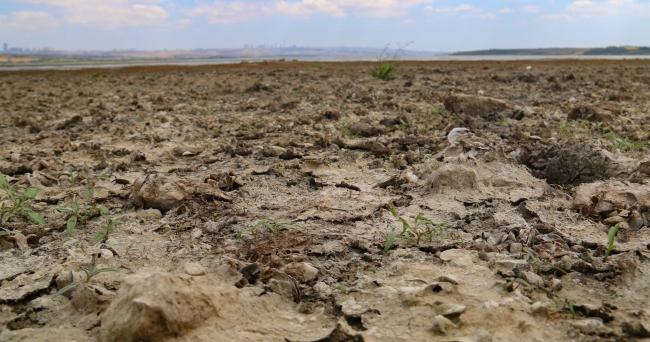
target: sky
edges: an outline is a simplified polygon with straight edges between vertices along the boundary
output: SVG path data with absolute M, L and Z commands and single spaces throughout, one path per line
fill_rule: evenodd
M 217 0 L 0 0 L 0 43 L 6 43 L 11 47 L 37 48 L 48 47 L 60 50 L 93 50 L 136 49 L 140 50 L 179 49 L 241 48 L 246 44 L 277 44 L 287 46 L 333 47 L 337 46 L 382 48 L 389 43 L 393 46 L 413 41 L 408 49 L 447 52 L 499 48 L 592 47 L 632 45 L 650 46 L 650 0 L 585 0 L 571 1 L 549 0 L 495 0 L 491 1 L 451 0 Z

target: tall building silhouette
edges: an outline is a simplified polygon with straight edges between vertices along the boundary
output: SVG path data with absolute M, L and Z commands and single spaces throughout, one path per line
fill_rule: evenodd
M 4 44 L 3 48 L 4 47 L 3 51 L 6 52 L 8 52 L 8 45 L 9 44 L 5 43 Z

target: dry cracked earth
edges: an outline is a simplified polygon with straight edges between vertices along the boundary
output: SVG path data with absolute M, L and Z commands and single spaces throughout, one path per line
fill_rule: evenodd
M 370 77 L 371 63 L 274 62 L 194 67 L 148 67 L 71 71 L 0 71 L 0 170 L 3 174 L 0 245 L 0 341 L 638 341 L 650 339 L 650 182 L 649 142 L 650 132 L 650 63 L 639 60 L 603 61 L 538 61 L 510 62 L 400 62 L 392 80 L 384 81 Z M 469 128 L 461 134 L 448 136 L 454 128 Z

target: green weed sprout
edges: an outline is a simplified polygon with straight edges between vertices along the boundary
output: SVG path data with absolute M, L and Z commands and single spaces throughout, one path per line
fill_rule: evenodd
M 553 265 L 544 264 L 538 259 L 535 256 L 531 250 L 525 247 L 521 248 L 528 254 L 533 261 L 533 262 L 537 271 L 543 268 L 548 269 L 552 269 L 560 272 L 563 274 L 567 274 L 567 272 L 561 268 Z
M 102 240 L 118 225 L 124 223 L 118 218 L 114 219 L 109 216 L 105 216 L 106 218 L 106 226 L 95 235 L 92 240 L 92 244 L 94 244 Z
M 389 204 L 389 208 L 392 214 L 402 225 L 402 232 L 398 234 L 395 231 L 395 226 L 392 224 L 388 224 L 392 231 L 386 235 L 386 244 L 383 251 L 387 252 L 391 248 L 395 238 L 415 238 L 417 246 L 424 237 L 426 242 L 431 242 L 434 234 L 437 235 L 442 235 L 444 232 L 444 222 L 439 223 L 425 217 L 423 213 L 419 213 L 414 219 L 413 224 L 409 224 L 406 220 L 398 214 L 392 202 Z
M 574 305 L 575 305 L 573 300 L 569 298 L 560 298 L 556 296 L 553 297 L 554 302 L 554 306 L 561 309 L 565 307 L 569 309 L 573 317 L 575 317 L 576 316 L 575 311 Z
M 608 235 L 608 248 L 607 250 L 603 261 L 607 261 L 607 259 L 614 248 L 614 244 L 616 235 L 620 227 L 620 223 L 617 223 L 616 225 L 611 228 L 610 229 Z
M 353 133 L 349 131 L 348 127 L 353 124 L 353 120 L 349 118 L 345 118 L 335 125 L 335 128 L 343 133 L 347 136 L 351 138 L 360 138 L 360 135 L 356 134 Z
M 95 187 L 96 183 L 99 179 L 107 179 L 110 177 L 105 174 L 101 174 L 97 176 L 93 175 L 88 168 L 84 168 L 81 172 L 86 182 L 83 193 L 87 199 L 92 199 L 94 196 Z
M 88 284 L 93 277 L 101 273 L 108 272 L 113 272 L 117 270 L 110 267 L 98 269 L 95 267 L 96 256 L 93 257 L 91 264 L 88 268 L 82 267 L 82 269 L 86 275 L 86 279 L 76 281 L 66 286 L 53 295 L 53 299 L 73 289 L 79 285 L 83 283 Z
M 6 192 L 13 203 L 13 207 L 7 207 L 3 202 L 0 206 L 0 221 L 2 221 L 5 215 L 15 212 L 19 213 L 38 224 L 45 224 L 46 222 L 42 216 L 34 212 L 31 207 L 24 205 L 26 201 L 34 199 L 38 193 L 38 188 L 28 188 L 21 194 L 17 194 L 2 173 L 0 173 L 0 188 Z
M 279 233 L 280 229 L 284 227 L 289 228 L 303 228 L 299 225 L 286 222 L 277 221 L 273 219 L 269 218 L 264 218 L 259 220 L 256 224 L 247 229 L 243 230 L 237 234 L 236 239 L 241 239 L 241 238 L 245 232 L 249 232 L 255 236 L 259 227 L 266 227 L 270 231 L 272 235 L 276 235 Z
M 95 207 L 97 206 L 80 205 L 75 197 L 70 207 L 59 207 L 55 209 L 58 211 L 64 213 L 72 213 L 72 215 L 68 218 L 66 226 L 66 230 L 71 237 L 72 237 L 74 229 L 78 223 L 83 224 L 91 217 L 98 214 L 106 215 L 110 212 L 106 207 L 102 206 Z M 84 211 L 85 215 L 80 212 Z
M 388 62 L 397 60 L 400 53 L 403 53 L 405 48 L 414 42 L 410 41 L 403 46 L 398 45 L 398 49 L 392 57 L 387 54 L 390 44 L 387 45 L 377 57 L 377 62 L 384 62 L 380 66 L 370 69 L 370 73 L 372 77 L 387 81 L 391 79 L 395 70 L 395 66 Z
M 395 68 L 392 64 L 385 63 L 378 67 L 371 69 L 370 72 L 372 77 L 377 78 L 383 80 L 390 80 L 395 70 Z

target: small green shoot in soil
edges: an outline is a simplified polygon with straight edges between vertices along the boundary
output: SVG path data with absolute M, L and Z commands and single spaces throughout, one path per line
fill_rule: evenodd
M 91 199 L 94 197 L 96 182 L 100 179 L 106 179 L 111 178 L 105 174 L 101 174 L 97 176 L 93 175 L 90 169 L 84 167 L 81 172 L 82 177 L 86 180 L 86 184 L 84 186 L 83 194 L 87 199 Z
M 396 69 L 394 65 L 387 61 L 397 61 L 399 53 L 403 53 L 405 48 L 414 42 L 409 42 L 402 46 L 398 43 L 398 48 L 392 57 L 388 54 L 389 43 L 382 51 L 381 54 L 377 56 L 377 61 L 382 63 L 380 66 L 370 69 L 370 73 L 372 77 L 386 81 L 392 79 L 394 73 Z
M 96 262 L 96 256 L 94 255 L 90 265 L 88 268 L 82 267 L 82 269 L 86 275 L 86 279 L 76 281 L 66 286 L 53 295 L 53 299 L 59 296 L 64 294 L 69 291 L 81 284 L 88 284 L 93 277 L 101 273 L 108 272 L 113 272 L 117 270 L 109 267 L 105 268 L 97 269 L 95 264 Z
M 99 214 L 103 215 L 107 215 L 109 211 L 106 207 L 102 206 L 91 206 L 80 204 L 75 197 L 73 201 L 69 207 L 59 207 L 55 209 L 58 211 L 64 213 L 71 213 L 72 215 L 68 218 L 66 226 L 66 231 L 71 237 L 77 224 L 83 224 L 91 217 Z
M 390 80 L 395 70 L 395 68 L 392 64 L 385 63 L 378 67 L 371 69 L 370 72 L 372 77 L 377 78 L 383 80 Z
M 356 134 L 353 133 L 349 131 L 348 127 L 353 124 L 352 119 L 350 118 L 345 118 L 335 125 L 335 128 L 343 133 L 347 136 L 353 138 L 360 138 L 360 135 Z
M 249 232 L 255 237 L 256 237 L 258 233 L 258 228 L 262 227 L 266 227 L 272 235 L 277 235 L 282 228 L 303 228 L 299 225 L 287 222 L 283 222 L 279 221 L 269 218 L 263 218 L 254 225 L 247 229 L 243 230 L 237 234 L 236 239 L 241 239 L 244 233 Z
M 17 194 L 2 173 L 0 173 L 0 188 L 5 191 L 13 203 L 12 207 L 5 206 L 4 201 L 0 206 L 0 221 L 3 221 L 5 215 L 15 212 L 19 213 L 38 224 L 45 224 L 44 218 L 40 215 L 34 212 L 32 208 L 23 204 L 27 201 L 34 199 L 38 193 L 38 188 L 28 188 L 21 194 Z
M 527 253 L 533 261 L 534 266 L 535 264 L 535 268 L 538 272 L 541 269 L 552 269 L 560 272 L 563 274 L 567 274 L 567 272 L 561 268 L 553 265 L 543 264 L 540 260 L 536 258 L 533 252 L 529 249 L 525 247 L 522 247 L 523 251 Z
M 106 224 L 105 227 L 100 230 L 93 238 L 91 242 L 94 244 L 102 240 L 118 225 L 124 223 L 118 218 L 114 219 L 109 216 L 105 216 L 106 220 Z
M 576 315 L 575 313 L 574 302 L 572 299 L 568 298 L 562 298 L 555 296 L 553 297 L 554 303 L 554 307 L 559 309 L 568 308 L 570 311 L 573 317 L 577 316 Z
M 607 250 L 603 261 L 606 261 L 610 254 L 613 250 L 615 246 L 614 247 L 615 238 L 620 227 L 620 223 L 617 223 L 616 225 L 611 228 L 610 229 L 608 235 L 608 248 Z
M 441 236 L 444 232 L 444 222 L 436 222 L 425 217 L 423 213 L 419 213 L 414 219 L 413 224 L 409 224 L 406 219 L 405 219 L 398 214 L 392 201 L 389 205 L 390 212 L 402 225 L 402 230 L 398 235 L 395 230 L 396 228 L 393 224 L 389 224 L 391 231 L 386 236 L 386 243 L 384 249 L 385 253 L 391 248 L 396 238 L 415 239 L 416 246 L 417 244 L 418 246 L 423 237 L 426 242 L 431 242 L 434 235 Z

